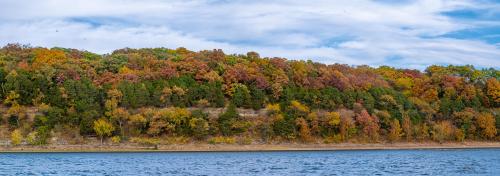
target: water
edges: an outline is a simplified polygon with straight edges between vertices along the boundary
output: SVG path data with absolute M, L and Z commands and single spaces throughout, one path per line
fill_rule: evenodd
M 290 152 L 202 152 L 152 153 L 0 153 L 0 175 L 147 175 L 292 175 L 500 175 L 500 149 L 467 149 L 465 150 L 372 150 L 350 151 L 312 151 Z

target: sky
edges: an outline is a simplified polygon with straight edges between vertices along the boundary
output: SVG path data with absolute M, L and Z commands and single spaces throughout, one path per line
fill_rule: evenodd
M 217 49 L 223 49 L 226 54 L 244 54 L 249 51 L 255 51 L 264 57 L 284 57 L 290 59 L 308 59 L 327 64 L 339 63 L 343 64 L 379 66 L 386 65 L 401 68 L 423 69 L 430 65 L 460 65 L 471 64 L 479 68 L 493 67 L 500 68 L 500 0 L 306 0 L 181 0 L 0 0 L 0 46 L 10 43 L 28 44 L 32 46 L 75 48 L 103 54 L 125 47 L 134 48 L 164 47 L 173 48 L 184 47 L 193 51 Z

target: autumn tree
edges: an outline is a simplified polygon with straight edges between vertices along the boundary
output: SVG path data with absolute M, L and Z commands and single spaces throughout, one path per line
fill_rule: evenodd
M 429 133 L 430 127 L 426 123 L 422 123 L 416 126 L 415 127 L 415 135 L 416 139 L 422 141 L 428 139 L 430 135 Z
M 410 141 L 412 137 L 413 133 L 412 124 L 410 123 L 412 123 L 410 118 L 408 114 L 406 113 L 403 114 L 403 119 L 402 128 L 407 141 Z
M 95 121 L 94 120 L 94 124 L 93 128 L 95 132 L 100 138 L 101 144 L 103 144 L 103 141 L 104 137 L 112 136 L 111 135 L 112 133 L 115 129 L 115 127 L 110 123 L 106 120 L 102 118 Z
M 300 139 L 304 142 L 310 142 L 312 140 L 309 125 L 305 119 L 303 118 L 297 118 L 296 120 L 296 124 L 299 130 L 299 135 Z
M 37 48 L 34 53 L 35 53 L 35 57 L 33 62 L 33 66 L 36 70 L 43 66 L 51 66 L 55 64 L 60 64 L 66 61 L 68 59 L 63 51 L 57 49 L 53 49 Z
M 464 137 L 468 136 L 470 133 L 471 135 L 475 133 L 476 124 L 474 123 L 473 123 L 477 114 L 474 109 L 470 108 L 466 108 L 462 111 L 458 112 L 454 112 L 453 115 L 456 126 L 460 128 L 460 130 L 464 133 Z
M 192 117 L 192 113 L 185 108 L 173 107 L 168 107 L 170 108 L 165 108 L 152 112 L 148 130 L 147 133 L 151 135 L 155 136 L 163 134 L 172 135 L 181 135 L 185 134 L 187 135 L 190 131 L 189 125 L 189 121 Z
M 26 117 L 25 111 L 25 107 L 19 104 L 18 101 L 20 95 L 13 91 L 10 91 L 8 95 L 6 97 L 4 101 L 4 104 L 9 105 L 11 106 L 9 107 L 4 115 L 5 119 L 6 117 L 8 122 L 15 122 L 10 124 L 15 125 L 16 127 L 21 125 L 21 121 L 25 119 Z
M 327 64 L 310 61 L 298 61 L 281 58 L 264 58 L 253 52 L 228 55 L 221 50 L 194 52 L 182 47 L 177 49 L 157 48 L 134 49 L 130 48 L 119 49 L 104 55 L 67 48 L 46 48 L 26 46 L 17 44 L 8 44 L 0 49 L 0 95 L 4 109 L 0 126 L 8 128 L 0 133 L 7 134 L 17 128 L 27 134 L 26 141 L 32 144 L 45 144 L 52 133 L 60 129 L 74 130 L 71 134 L 85 136 L 94 134 L 95 122 L 102 118 L 117 129 L 116 135 L 130 137 L 177 137 L 181 136 L 202 139 L 209 135 L 238 135 L 243 138 L 260 134 L 264 140 L 303 140 L 322 136 L 325 140 L 348 141 L 356 137 L 362 140 L 376 141 L 380 137 L 397 140 L 400 135 L 408 141 L 414 139 L 421 141 L 432 139 L 437 141 L 458 140 L 496 139 L 500 124 L 498 108 L 500 104 L 500 71 L 494 68 L 477 69 L 472 66 L 430 66 L 424 71 L 384 66 L 374 68 L 367 66 L 351 66 L 343 64 Z M 235 108 L 257 113 L 249 119 L 241 118 Z M 224 107 L 228 107 L 223 114 L 217 114 L 219 110 Z M 402 131 L 397 131 L 396 118 Z M 267 104 L 265 111 L 259 111 Z M 215 115 L 221 118 L 207 118 Z M 209 114 L 200 113 L 199 109 Z
M 453 139 L 454 136 L 453 135 L 455 132 L 455 128 L 452 123 L 453 122 L 447 121 L 439 121 L 441 122 L 436 122 L 432 127 L 431 133 L 432 135 L 432 139 L 439 142 L 444 142 L 444 141 Z
M 395 119 L 393 119 L 390 124 L 390 128 L 388 136 L 389 141 L 394 142 L 394 141 L 398 141 L 402 135 L 402 131 L 403 131 L 400 125 L 399 120 Z
M 130 115 L 128 111 L 124 108 L 118 106 L 119 102 L 120 102 L 123 95 L 122 94 L 118 89 L 112 89 L 107 92 L 108 98 L 105 102 L 105 108 L 106 110 L 105 115 L 112 121 L 117 123 L 120 131 L 120 135 L 124 136 L 124 126 L 128 119 Z
M 363 135 L 369 138 L 374 141 L 377 141 L 379 136 L 379 121 L 377 117 L 375 116 L 371 116 L 366 110 L 363 110 L 356 116 L 356 120 L 357 122 L 360 126 L 362 130 L 362 135 Z
M 20 130 L 18 129 L 14 130 L 11 134 L 11 144 L 13 145 L 17 145 L 21 144 L 21 143 L 23 139 L 23 137 Z
M 494 116 L 490 113 L 483 112 L 482 114 L 481 112 L 477 118 L 477 124 L 481 131 L 481 135 L 483 138 L 490 139 L 496 136 L 497 132 L 495 120 Z
M 326 132 L 331 135 L 337 132 L 338 134 L 341 121 L 340 113 L 338 112 L 327 112 L 324 114 L 323 121 L 323 125 L 326 129 Z
M 352 118 L 355 116 L 353 111 L 342 109 L 339 111 L 340 117 L 340 134 L 342 138 L 344 141 L 349 139 L 352 135 L 356 133 L 357 130 L 354 119 Z
M 142 113 L 136 113 L 138 114 L 131 115 L 129 119 L 130 124 L 132 128 L 133 134 L 139 134 L 146 128 L 147 120 Z
M 500 83 L 497 79 L 493 78 L 491 78 L 487 80 L 487 95 L 490 96 L 491 99 L 494 103 L 499 104 L 500 102 Z

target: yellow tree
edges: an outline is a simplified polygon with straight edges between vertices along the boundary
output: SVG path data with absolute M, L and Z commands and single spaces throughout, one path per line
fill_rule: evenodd
M 339 128 L 341 120 L 339 112 L 326 112 L 323 117 L 322 121 L 323 125 L 328 131 L 330 133 L 336 132 Z
M 49 66 L 62 63 L 67 61 L 67 58 L 64 52 L 60 50 L 56 50 L 52 49 L 51 50 L 43 48 L 38 48 L 33 52 L 35 53 L 35 57 L 33 61 L 32 67 L 36 69 L 40 69 L 43 66 Z
M 340 124 L 340 116 L 339 112 L 329 112 L 325 114 L 325 117 L 327 121 L 327 124 L 331 126 L 336 127 Z
M 279 104 L 267 104 L 265 109 L 268 115 L 272 115 L 281 113 L 280 106 Z
M 487 80 L 487 95 L 491 97 L 492 100 L 496 103 L 500 103 L 500 84 L 498 80 L 494 78 L 491 78 Z
M 390 129 L 389 133 L 388 138 L 391 142 L 398 141 L 402 135 L 402 129 L 400 125 L 399 120 L 395 119 L 393 119 L 390 124 Z
M 420 140 L 421 141 L 429 138 L 429 129 L 430 129 L 428 125 L 425 123 L 420 123 L 420 124 L 415 126 L 415 135 L 416 139 Z
M 454 137 L 453 135 L 455 132 L 455 128 L 451 122 L 452 121 L 439 121 L 441 122 L 437 122 L 433 125 L 431 133 L 432 135 L 432 139 L 439 142 L 444 142 L 442 141 L 448 140 Z
M 476 120 L 478 126 L 481 130 L 481 133 L 484 138 L 490 139 L 496 136 L 497 132 L 497 130 L 495 124 L 495 119 L 491 113 L 489 113 L 483 112 L 482 114 L 481 112 L 477 118 L 477 122 Z
M 298 126 L 299 130 L 299 135 L 300 139 L 304 142 L 308 142 L 312 141 L 310 130 L 309 126 L 307 122 L 304 118 L 297 118 L 296 121 L 296 125 Z
M 20 105 L 17 100 L 19 99 L 20 95 L 18 94 L 14 91 L 10 91 L 4 101 L 4 104 L 9 105 L 10 105 L 9 109 L 7 111 L 4 116 L 5 117 L 9 118 L 10 117 L 15 117 L 17 126 L 18 125 L 20 125 L 21 120 L 25 118 L 26 117 L 25 110 L 24 106 Z
M 112 89 L 107 92 L 108 96 L 108 100 L 106 100 L 105 104 L 105 108 L 106 110 L 105 115 L 111 119 L 109 120 L 111 120 L 117 123 L 120 130 L 120 133 L 123 137 L 124 133 L 124 125 L 127 121 L 130 115 L 127 110 L 118 106 L 119 101 L 120 102 L 123 95 L 122 94 L 119 90 L 115 89 Z
M 142 129 L 146 126 L 147 122 L 147 120 L 142 113 L 138 113 L 138 114 L 131 115 L 129 119 L 132 126 L 132 130 L 133 134 L 140 134 L 141 130 Z
M 409 115 L 406 113 L 404 113 L 403 116 L 403 121 L 402 128 L 403 130 L 407 141 L 411 141 L 410 140 L 412 136 L 412 132 L 411 121 Z
M 312 112 L 308 114 L 306 120 L 311 123 L 310 124 L 311 128 L 310 127 L 311 133 L 312 135 L 316 135 L 320 134 L 320 127 L 319 120 L 317 112 Z
M 102 118 L 95 121 L 94 122 L 93 128 L 96 133 L 100 138 L 101 142 L 102 145 L 103 143 L 103 138 L 109 136 L 111 136 L 112 133 L 115 129 L 115 127 L 110 123 L 106 120 Z
M 294 100 L 293 99 L 290 103 L 290 104 L 289 108 L 294 111 L 294 114 L 300 117 L 304 117 L 308 114 L 310 110 L 307 106 L 303 104 L 298 101 Z
M 14 130 L 11 134 L 11 144 L 13 145 L 17 145 L 21 144 L 23 136 L 22 135 L 19 129 Z

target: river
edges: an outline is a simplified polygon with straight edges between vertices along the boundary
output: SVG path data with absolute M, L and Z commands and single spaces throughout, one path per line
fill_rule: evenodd
M 324 151 L 294 151 L 272 152 L 142 152 L 120 153 L 0 153 L 0 175 L 121 175 L 248 175 L 380 175 L 500 175 L 500 149 L 434 149 L 430 150 L 368 150 Z

